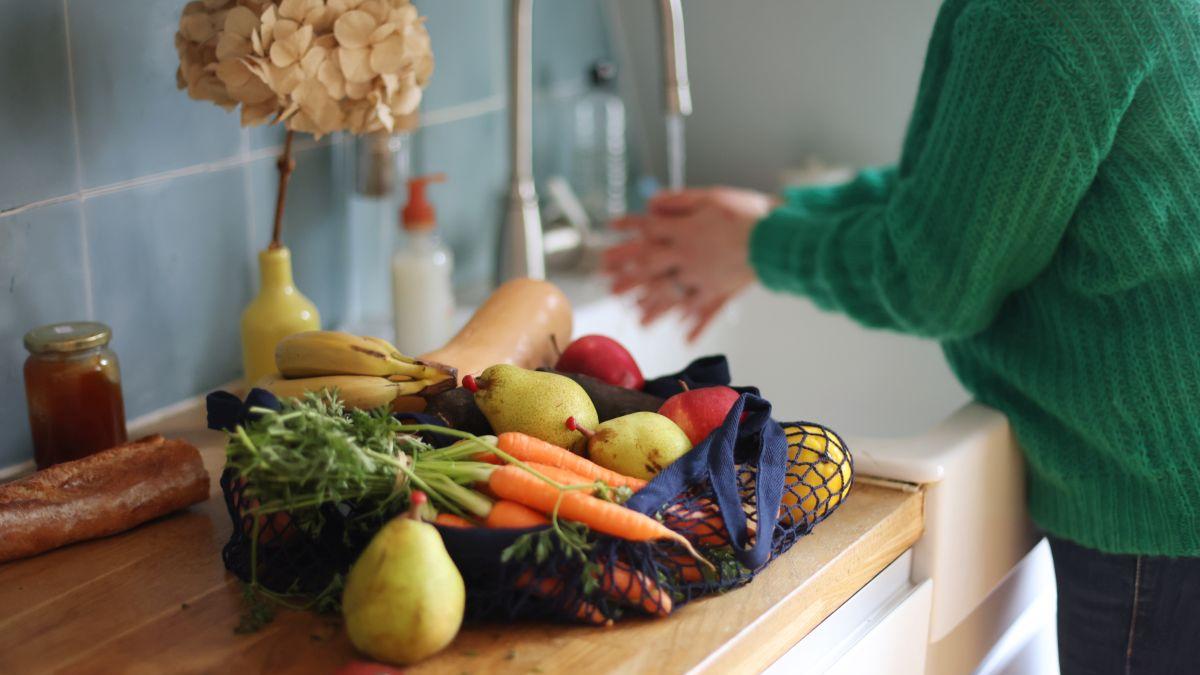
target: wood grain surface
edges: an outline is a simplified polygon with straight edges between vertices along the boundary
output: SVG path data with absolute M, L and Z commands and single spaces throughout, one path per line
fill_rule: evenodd
M 77 545 L 0 566 L 0 673 L 330 673 L 356 656 L 337 620 L 304 612 L 282 611 L 269 627 L 248 636 L 233 633 L 241 608 L 240 586 L 223 568 L 219 552 L 231 529 L 216 480 L 222 460 L 221 435 L 197 431 L 197 419 L 189 418 L 161 430 L 169 436 L 184 436 L 199 446 L 213 479 L 213 497 L 203 504 L 116 536 Z M 447 650 L 410 671 L 417 673 L 609 673 L 758 672 L 787 650 L 914 542 L 922 531 L 922 495 L 862 484 L 837 512 L 744 588 L 686 605 L 665 620 L 631 619 L 608 628 L 526 623 L 466 627 Z

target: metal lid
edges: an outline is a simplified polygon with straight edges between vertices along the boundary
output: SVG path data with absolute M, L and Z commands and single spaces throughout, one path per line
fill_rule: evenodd
M 28 351 L 35 354 L 52 353 L 69 353 L 107 345 L 111 338 L 111 330 L 107 325 L 96 322 L 65 322 L 41 326 L 30 331 L 24 335 L 24 345 Z

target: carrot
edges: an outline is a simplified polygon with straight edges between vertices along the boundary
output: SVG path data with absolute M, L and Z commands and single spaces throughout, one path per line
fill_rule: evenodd
M 524 528 L 549 525 L 549 521 L 546 517 L 530 508 L 516 502 L 507 500 L 498 500 L 493 506 L 485 522 L 485 527 L 497 529 L 512 528 Z
M 673 505 L 665 510 L 663 521 L 666 526 L 682 534 L 697 545 L 713 547 L 730 545 L 730 539 L 718 506 L 710 500 L 700 500 L 691 510 L 680 504 Z M 747 524 L 748 533 L 752 538 L 756 533 L 756 524 L 748 519 Z
M 703 581 L 705 577 L 702 569 L 696 564 L 695 560 L 689 557 L 681 555 L 670 556 L 670 559 L 674 564 L 679 575 L 682 580 L 689 583 L 695 583 Z
M 518 577 L 515 585 L 519 588 L 527 589 L 536 595 L 546 598 L 553 598 L 561 593 L 563 586 L 562 581 L 546 578 L 536 578 L 531 570 L 527 570 Z M 567 600 L 564 604 L 577 618 L 584 622 L 596 625 L 611 625 L 612 620 L 605 617 L 601 611 L 594 605 L 585 601 L 579 600 L 572 602 Z
M 582 523 L 593 530 L 631 541 L 669 540 L 681 545 L 695 558 L 710 566 L 687 539 L 654 519 L 620 505 L 602 500 L 577 491 L 560 490 L 522 469 L 511 465 L 497 468 L 491 474 L 487 484 L 501 498 L 518 502 L 547 514 L 558 512 L 557 516 Z
M 600 466 L 563 448 L 516 431 L 499 434 L 496 444 L 497 448 L 523 462 L 534 462 L 564 469 L 584 477 L 590 481 L 599 480 L 613 487 L 628 487 L 635 491 L 640 489 L 646 485 L 646 481 L 623 475 Z M 475 460 L 491 462 L 497 455 L 485 452 L 475 456 Z
M 477 527 L 476 525 L 463 517 L 450 513 L 439 513 L 434 520 L 435 524 L 448 527 L 471 528 Z
M 602 590 L 613 599 L 623 603 L 641 607 L 647 613 L 662 616 L 668 615 L 674 607 L 670 597 L 655 584 L 646 580 L 644 576 L 622 564 L 611 568 L 611 575 L 602 573 L 599 579 Z M 565 583 L 558 579 L 535 578 L 532 571 L 527 570 L 517 578 L 516 587 L 529 590 L 540 597 L 553 598 L 563 594 Z M 595 605 L 581 600 L 575 601 L 565 600 L 564 604 L 577 618 L 588 623 L 601 624 L 609 622 Z M 650 591 L 650 595 L 643 593 L 644 589 Z
M 626 602 L 634 606 L 640 606 L 646 613 L 661 616 L 668 616 L 674 607 L 670 595 L 643 574 L 622 563 L 617 563 L 599 575 L 600 588 L 606 593 L 620 601 Z M 689 563 L 695 563 L 689 559 Z
M 595 483 L 595 479 L 590 479 L 572 471 L 552 465 L 531 461 L 525 461 L 526 465 L 546 477 L 565 486 L 589 485 Z M 594 494 L 594 490 L 580 490 L 589 494 Z

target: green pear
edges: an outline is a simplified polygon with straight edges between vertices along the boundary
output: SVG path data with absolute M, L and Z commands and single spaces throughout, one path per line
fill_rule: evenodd
M 587 455 L 594 463 L 627 476 L 650 480 L 665 468 L 692 449 L 692 445 L 686 433 L 671 419 L 654 412 L 634 412 L 605 422 L 592 430 L 576 421 L 569 426 L 574 426 L 587 436 Z
M 519 432 L 538 438 L 563 448 L 582 450 L 583 438 L 580 433 L 566 428 L 563 421 L 572 416 L 584 426 L 598 425 L 598 415 L 593 403 L 581 386 L 569 378 L 553 373 L 528 370 L 513 365 L 501 364 L 488 368 L 477 378 L 464 380 L 464 386 L 473 390 L 476 403 L 496 433 Z
M 400 516 L 387 523 L 375 536 L 352 567 L 347 577 L 343 595 L 343 611 L 347 632 L 354 646 L 372 658 L 399 665 L 408 665 L 429 657 L 445 647 L 453 640 L 461 625 L 465 604 L 465 584 L 434 526 L 406 516 Z

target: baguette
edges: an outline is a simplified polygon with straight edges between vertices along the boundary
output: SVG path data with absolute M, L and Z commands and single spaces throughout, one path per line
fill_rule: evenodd
M 56 465 L 14 482 L 0 485 L 0 562 L 31 556 L 72 543 L 114 534 L 209 498 L 209 478 L 197 449 L 185 441 L 171 440 L 155 435 L 102 451 L 89 457 Z

